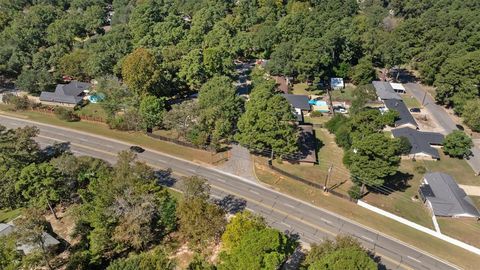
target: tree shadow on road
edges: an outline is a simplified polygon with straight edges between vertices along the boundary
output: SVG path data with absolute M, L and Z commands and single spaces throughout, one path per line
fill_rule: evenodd
M 228 213 L 233 214 L 235 214 L 242 211 L 246 208 L 246 200 L 238 198 L 232 195 L 228 195 L 221 199 L 215 199 L 214 202 L 217 205 Z
M 164 170 L 157 170 L 154 172 L 157 179 L 157 183 L 160 185 L 168 187 L 172 187 L 177 183 L 177 179 L 172 176 L 172 169 L 170 168 L 168 168 Z

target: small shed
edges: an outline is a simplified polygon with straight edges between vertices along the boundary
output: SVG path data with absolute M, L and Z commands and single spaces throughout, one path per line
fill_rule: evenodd
M 405 94 L 406 94 L 406 90 L 403 85 L 404 84 L 398 83 L 390 83 L 391 86 L 396 93 Z
M 330 79 L 330 83 L 331 89 L 336 90 L 340 89 L 344 89 L 345 87 L 344 81 L 343 78 L 335 78 L 335 77 Z

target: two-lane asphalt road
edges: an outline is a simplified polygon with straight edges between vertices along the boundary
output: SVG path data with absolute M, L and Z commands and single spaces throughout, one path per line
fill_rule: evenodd
M 138 158 L 153 167 L 161 169 L 170 168 L 178 175 L 199 175 L 207 178 L 212 188 L 212 196 L 223 198 L 228 194 L 247 201 L 246 207 L 250 210 L 263 216 L 272 226 L 281 230 L 298 234 L 301 240 L 306 243 L 317 243 L 326 238 L 330 238 L 338 234 L 347 234 L 355 236 L 364 246 L 372 251 L 381 258 L 381 262 L 389 269 L 456 269 L 456 267 L 413 247 L 336 214 L 270 189 L 255 182 L 226 173 L 212 167 L 197 164 L 148 149 L 143 153 Z M 41 130 L 38 140 L 43 146 L 55 142 L 70 142 L 71 151 L 79 155 L 88 155 L 101 158 L 112 163 L 116 162 L 116 152 L 130 148 L 128 143 L 73 130 L 56 127 L 0 115 L 0 124 L 12 128 L 28 125 L 36 125 Z

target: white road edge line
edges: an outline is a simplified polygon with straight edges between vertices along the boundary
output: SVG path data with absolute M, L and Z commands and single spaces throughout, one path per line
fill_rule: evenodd
M 407 256 L 407 258 L 408 258 L 419 263 L 423 263 L 421 261 L 417 259 L 410 256 Z

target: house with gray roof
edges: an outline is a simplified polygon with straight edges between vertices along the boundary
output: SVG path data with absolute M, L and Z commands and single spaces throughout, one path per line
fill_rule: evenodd
M 395 127 L 399 128 L 402 127 L 408 127 L 416 129 L 418 128 L 418 124 L 417 123 L 404 103 L 403 100 L 391 99 L 386 99 L 388 100 L 383 100 L 383 102 L 388 110 L 394 110 L 398 112 L 399 116 L 399 117 L 395 122 Z
M 379 100 L 383 102 L 385 106 L 388 110 L 396 110 L 399 114 L 399 119 L 395 121 L 395 127 L 405 127 L 418 128 L 418 125 L 400 96 L 394 88 L 393 88 L 391 83 L 382 81 L 373 81 L 372 83 L 376 91 L 377 96 Z
M 54 92 L 41 92 L 39 100 L 46 103 L 50 103 L 55 105 L 74 106 L 78 104 L 82 101 L 86 91 L 91 87 L 91 84 L 83 82 L 76 81 L 72 81 L 68 84 L 58 84 Z
M 29 243 L 21 243 L 17 242 L 17 250 L 22 252 L 26 255 L 31 253 L 41 247 L 33 245 Z M 42 233 L 45 246 L 49 248 L 54 248 L 60 244 L 60 242 L 51 235 L 45 232 Z M 15 227 L 13 224 L 7 223 L 0 223 L 0 237 L 5 236 L 7 236 L 15 231 Z
M 304 95 L 284 94 L 281 95 L 288 101 L 292 108 L 292 112 L 293 112 L 297 119 L 297 122 L 303 122 L 303 112 L 309 112 L 311 109 L 308 96 Z
M 459 187 L 455 180 L 448 174 L 437 172 L 426 174 L 419 189 L 419 194 L 423 201 L 431 210 L 435 216 L 450 217 L 472 217 L 476 218 L 480 217 L 480 213 L 472 201 L 467 195 L 463 189 Z
M 386 100 L 390 99 L 401 100 L 400 94 L 396 93 L 396 92 L 390 83 L 385 81 L 373 81 L 372 83 L 376 91 L 377 97 L 381 100 Z
M 409 158 L 416 159 L 432 159 L 437 160 L 440 158 L 438 150 L 434 147 L 439 147 L 443 145 L 444 135 L 439 133 L 431 132 L 423 132 L 410 128 L 407 127 L 403 128 L 399 128 L 391 130 L 393 138 L 405 137 L 410 143 L 412 147 L 408 156 Z

